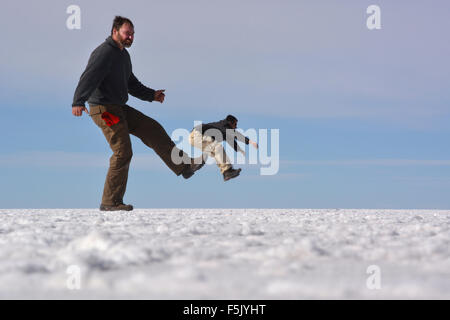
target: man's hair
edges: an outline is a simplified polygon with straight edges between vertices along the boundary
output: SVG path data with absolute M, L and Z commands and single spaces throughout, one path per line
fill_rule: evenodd
M 237 118 L 232 115 L 228 115 L 226 118 L 226 120 L 229 122 L 233 122 L 231 123 L 236 122 L 239 120 Z
M 111 34 L 112 36 L 113 32 L 114 29 L 119 30 L 123 24 L 127 23 L 130 24 L 134 29 L 134 26 L 130 19 L 120 16 L 116 16 L 113 21 L 112 27 L 111 30 Z

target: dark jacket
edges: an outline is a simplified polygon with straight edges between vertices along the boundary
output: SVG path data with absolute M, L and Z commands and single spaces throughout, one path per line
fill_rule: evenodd
M 218 141 L 221 142 L 225 140 L 232 146 L 235 151 L 241 151 L 236 141 L 240 141 L 246 144 L 249 144 L 249 138 L 244 136 L 239 132 L 232 128 L 231 127 L 226 119 L 220 121 L 204 124 L 199 125 L 193 128 L 200 132 L 204 135 L 209 136 Z
M 111 36 L 110 36 L 91 53 L 87 66 L 80 79 L 74 95 L 72 106 L 84 106 L 87 100 L 90 105 L 107 104 L 125 105 L 128 99 L 128 93 L 140 99 L 147 101 L 153 101 L 155 91 L 143 85 L 133 74 L 131 61 L 129 53 L 125 48 L 121 50 Z

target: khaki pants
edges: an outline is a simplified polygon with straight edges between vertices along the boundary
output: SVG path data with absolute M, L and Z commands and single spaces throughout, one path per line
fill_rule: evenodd
M 96 105 L 90 107 L 90 116 L 95 123 L 102 131 L 113 153 L 110 159 L 110 164 L 104 187 L 102 199 L 102 204 L 107 205 L 113 205 L 117 203 L 123 202 L 123 197 L 125 193 L 127 183 L 129 166 L 132 156 L 132 147 L 129 133 L 141 139 L 144 144 L 153 149 L 164 162 L 176 175 L 180 175 L 185 168 L 186 164 L 177 164 L 172 161 L 171 156 L 172 151 L 175 145 L 164 129 L 158 122 L 135 109 L 126 105 Z M 108 126 L 106 122 L 102 117 L 103 112 L 107 112 L 119 118 L 119 122 Z M 181 156 L 191 159 L 180 150 L 176 149 Z
M 218 142 L 212 139 L 211 137 L 202 135 L 198 130 L 194 129 L 190 134 L 189 139 L 190 144 L 195 147 L 201 150 L 208 156 L 213 157 L 216 161 L 216 163 L 222 173 L 232 167 L 224 149 L 221 142 Z

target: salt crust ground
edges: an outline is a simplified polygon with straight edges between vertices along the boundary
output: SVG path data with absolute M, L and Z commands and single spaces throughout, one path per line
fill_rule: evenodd
M 0 209 L 0 298 L 65 299 L 91 298 L 136 299 L 415 299 L 450 299 L 450 211 L 426 210 L 385 210 L 245 209 L 138 209 L 132 212 L 103 213 L 95 209 Z M 379 266 L 381 289 L 369 290 L 365 281 L 372 275 L 366 272 L 370 265 Z M 67 283 L 74 279 L 66 272 L 71 264 L 80 267 L 81 290 L 69 290 Z

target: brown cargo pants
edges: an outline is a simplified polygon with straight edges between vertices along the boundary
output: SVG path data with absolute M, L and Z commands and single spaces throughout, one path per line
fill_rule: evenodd
M 127 105 L 96 105 L 90 107 L 90 116 L 97 126 L 101 129 L 113 152 L 103 191 L 102 204 L 107 205 L 114 205 L 118 203 L 122 203 L 126 189 L 129 167 L 132 156 L 132 147 L 129 133 L 141 139 L 144 144 L 153 149 L 164 162 L 176 175 L 180 175 L 187 165 L 185 159 L 193 160 L 182 151 L 177 148 L 164 129 L 158 122 L 135 109 Z M 183 157 L 183 163 L 177 164 L 173 162 L 171 156 L 174 147 L 178 151 L 179 155 Z
M 201 150 L 208 156 L 213 157 L 216 161 L 216 163 L 220 170 L 222 174 L 226 171 L 232 167 L 231 163 L 222 145 L 222 143 L 215 140 L 209 136 L 202 135 L 200 131 L 193 129 L 190 134 L 189 139 L 190 144 L 195 147 Z

